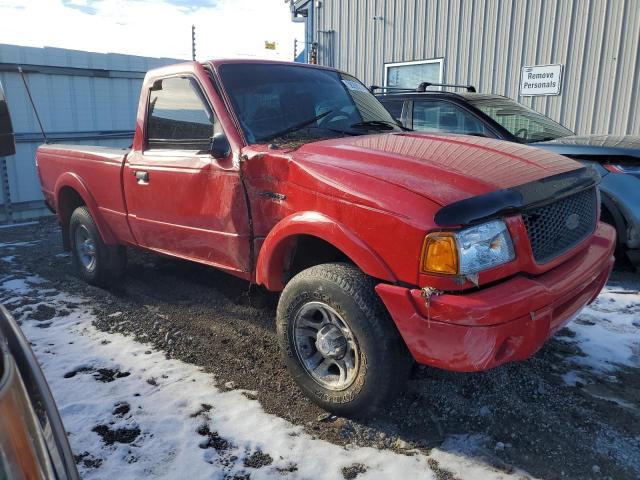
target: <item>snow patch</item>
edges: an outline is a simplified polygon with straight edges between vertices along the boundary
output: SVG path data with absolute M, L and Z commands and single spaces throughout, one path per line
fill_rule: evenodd
M 17 247 L 27 247 L 36 245 L 41 242 L 37 241 L 28 241 L 24 242 L 0 242 L 0 248 L 4 248 L 13 249 Z
M 9 291 L 15 294 L 22 295 L 26 295 L 32 291 L 32 287 L 27 283 L 26 279 L 13 279 L 11 280 L 7 280 L 2 283 L 2 287 L 5 291 Z
M 38 224 L 38 221 L 29 221 L 31 222 L 26 222 L 11 224 L 0 225 L 0 229 L 8 229 L 20 227 L 29 226 Z
M 580 374 L 579 372 L 574 371 L 570 371 L 561 376 L 564 382 L 567 386 L 575 386 L 579 383 L 584 384 L 588 383 Z
M 611 283 L 605 287 L 600 295 L 592 304 L 585 308 L 575 320 L 568 325 L 569 329 L 575 333 L 574 337 L 566 340 L 578 345 L 585 355 L 572 358 L 575 363 L 589 367 L 599 372 L 611 372 L 621 365 L 631 367 L 640 367 L 640 325 L 636 322 L 640 316 L 640 293 L 632 288 Z

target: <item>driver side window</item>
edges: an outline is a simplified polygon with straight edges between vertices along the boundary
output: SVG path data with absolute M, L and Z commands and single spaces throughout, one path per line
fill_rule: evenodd
M 488 133 L 483 125 L 476 117 L 454 104 L 447 101 L 437 100 L 415 100 L 413 108 L 413 127 L 415 130 L 431 132 L 441 132 L 463 134 L 487 135 Z
M 148 107 L 146 132 L 147 138 L 147 148 L 152 148 L 187 150 L 208 150 L 216 122 L 215 117 L 196 81 L 188 77 L 171 77 L 156 82 L 151 90 Z

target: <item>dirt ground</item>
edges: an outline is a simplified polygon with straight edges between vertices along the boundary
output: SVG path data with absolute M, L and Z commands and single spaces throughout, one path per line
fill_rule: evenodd
M 355 444 L 410 453 L 413 448 L 429 450 L 454 435 L 481 435 L 489 438 L 491 443 L 470 453 L 507 472 L 517 468 L 544 479 L 587 478 L 640 479 L 640 370 L 624 367 L 607 376 L 581 370 L 580 375 L 590 381 L 569 386 L 561 376 L 577 368 L 570 359 L 582 352 L 566 338 L 572 333 L 565 328 L 528 362 L 506 365 L 484 373 L 460 374 L 416 366 L 405 392 L 382 417 L 363 422 L 333 417 L 311 404 L 298 390 L 280 360 L 274 321 L 277 297 L 233 277 L 201 266 L 130 249 L 127 274 L 118 287 L 108 291 L 88 286 L 75 275 L 68 254 L 63 253 L 59 231 L 53 218 L 46 218 L 36 225 L 0 230 L 0 242 L 39 242 L 33 245 L 17 246 L 5 255 L 15 256 L 12 262 L 0 262 L 0 276 L 10 275 L 13 263 L 52 282 L 58 290 L 94 299 L 93 307 L 99 329 L 124 333 L 163 349 L 168 356 L 196 364 L 215 374 L 222 388 L 254 390 L 264 409 L 304 428 L 313 435 L 341 445 Z M 629 272 L 615 272 L 613 279 L 639 290 L 640 278 Z M 437 465 L 433 468 L 441 479 L 455 478 Z

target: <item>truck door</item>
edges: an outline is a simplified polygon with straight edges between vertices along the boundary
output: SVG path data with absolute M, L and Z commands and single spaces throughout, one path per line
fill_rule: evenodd
M 123 171 L 123 184 L 131 229 L 139 244 L 153 250 L 209 264 L 241 275 L 251 269 L 249 251 L 250 231 L 248 215 L 237 165 L 233 163 L 231 151 L 227 159 L 214 159 L 210 153 L 211 137 L 222 130 L 214 111 L 195 77 L 187 75 L 169 77 L 156 81 L 148 93 L 147 116 L 143 134 L 145 139 L 143 148 L 132 152 L 127 158 Z

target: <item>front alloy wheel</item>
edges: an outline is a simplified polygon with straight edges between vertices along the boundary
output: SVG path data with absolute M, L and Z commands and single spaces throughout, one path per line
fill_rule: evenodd
M 277 314 L 277 327 L 280 344 L 287 367 L 302 391 L 314 402 L 329 411 L 339 415 L 365 417 L 373 414 L 402 388 L 408 375 L 411 359 L 400 336 L 381 301 L 375 292 L 373 280 L 353 265 L 344 263 L 330 263 L 311 267 L 294 276 L 286 286 L 279 300 Z
M 295 316 L 294 321 L 296 354 L 311 377 L 322 386 L 328 389 L 337 391 L 346 389 L 353 383 L 357 375 L 359 360 L 359 349 L 353 334 L 347 324 L 338 312 L 330 306 L 321 302 L 311 302 L 304 305 Z

